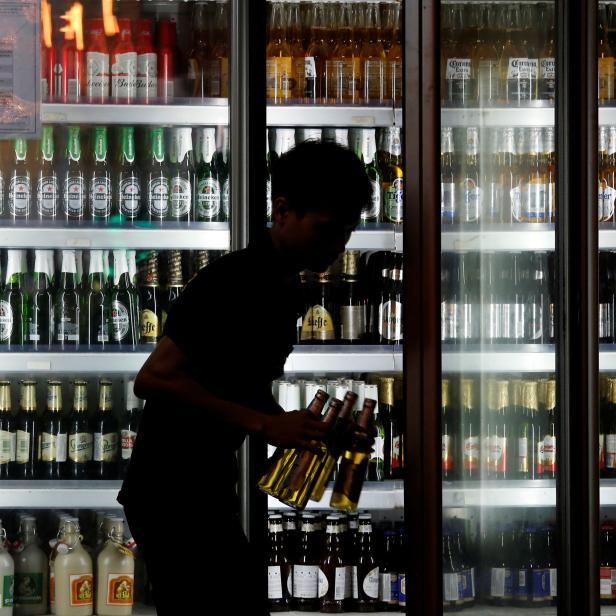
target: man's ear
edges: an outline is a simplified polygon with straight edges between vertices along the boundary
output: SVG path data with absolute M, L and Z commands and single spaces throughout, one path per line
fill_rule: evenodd
M 285 197 L 277 197 L 272 204 L 272 217 L 273 221 L 277 224 L 283 224 L 286 219 L 291 211 L 288 201 Z

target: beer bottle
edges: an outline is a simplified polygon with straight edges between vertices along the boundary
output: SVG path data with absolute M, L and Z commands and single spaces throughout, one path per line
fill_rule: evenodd
M 171 129 L 172 135 L 170 147 L 169 182 L 170 198 L 169 219 L 176 221 L 188 221 L 191 216 L 193 203 L 192 186 L 194 179 L 194 166 L 192 140 L 192 129 L 188 127 L 179 127 Z
M 221 201 L 222 211 L 221 222 L 229 221 L 231 217 L 230 185 L 231 177 L 230 169 L 231 169 L 229 146 L 229 130 L 227 126 L 217 126 L 217 139 L 218 147 L 213 159 L 214 168 L 218 176 L 221 187 Z
M 63 203 L 64 213 L 67 220 L 83 220 L 85 213 L 87 190 L 83 168 L 83 162 L 81 158 L 80 127 L 76 126 L 68 126 L 68 131 L 67 142 L 65 154 L 64 174 Z
M 292 53 L 287 38 L 286 26 L 284 18 L 285 4 L 280 0 L 275 0 L 271 5 L 269 33 L 269 39 L 266 49 L 266 97 L 269 103 L 278 104 L 289 102 L 293 95 L 295 87 L 295 80 Z
M 82 321 L 80 331 L 82 342 L 90 346 L 107 344 L 109 340 L 109 324 L 108 319 L 109 311 L 106 278 L 103 265 L 103 250 L 91 250 L 90 254 L 89 273 L 86 287 L 81 295 L 81 313 Z
M 379 598 L 382 608 L 386 611 L 399 611 L 399 576 L 400 572 L 398 536 L 396 530 L 385 530 L 383 537 L 383 551 L 380 568 Z
M 120 469 L 120 478 L 125 478 L 132 454 L 140 420 L 141 412 L 139 400 L 134 393 L 134 380 L 129 380 L 126 385 L 126 409 L 122 419 L 120 428 L 121 446 Z
M 207 3 L 195 3 L 193 11 L 193 36 L 191 48 L 188 54 L 188 71 L 187 75 L 189 92 L 190 96 L 203 99 L 207 97 L 206 90 L 206 66 L 210 51 L 208 43 L 208 35 L 207 31 L 208 19 L 207 11 L 208 7 Z
M 15 573 L 14 596 L 15 614 L 27 616 L 43 615 L 47 613 L 48 575 L 48 564 L 46 555 L 39 545 L 36 527 L 36 518 L 32 516 L 25 516 L 20 519 L 19 532 L 19 549 L 15 551 L 14 556 Z
M 468 107 L 473 105 L 477 98 L 477 60 L 472 56 L 465 18 L 465 5 L 456 5 L 452 10 L 452 28 L 460 35 L 448 44 L 443 51 L 445 58 L 445 65 L 443 78 L 443 88 L 444 104 L 450 106 L 461 106 Z
M 56 341 L 63 346 L 78 346 L 80 338 L 80 305 L 78 288 L 76 255 L 74 250 L 63 250 L 60 282 L 56 294 L 54 309 L 54 317 L 56 332 Z
M 90 175 L 89 190 L 89 204 L 90 214 L 93 220 L 107 222 L 111 214 L 112 204 L 112 196 L 111 171 L 108 159 L 108 150 L 107 127 L 94 127 L 92 158 L 92 167 Z
M 136 97 L 139 102 L 148 104 L 154 102 L 157 96 L 158 89 L 157 76 L 157 54 L 152 41 L 153 33 L 153 23 L 151 19 L 147 18 L 140 18 L 137 23 L 137 39 L 136 43 L 137 59 L 137 70 Z
M 555 479 L 557 467 L 556 460 L 556 452 L 557 440 L 556 436 L 558 427 L 557 420 L 556 397 L 556 381 L 551 379 L 546 382 L 546 396 L 545 401 L 546 421 L 546 425 L 544 441 L 544 455 L 543 478 Z
M 121 18 L 118 20 L 119 32 L 112 50 L 111 59 L 111 90 L 114 104 L 128 104 L 136 102 L 137 88 L 137 52 L 132 39 L 132 21 L 128 18 Z
M 534 478 L 539 479 L 543 478 L 545 461 L 545 439 L 547 424 L 547 415 L 545 407 L 546 393 L 546 381 L 539 381 L 530 386 L 527 395 L 530 401 L 526 402 L 533 409 L 534 421 L 535 446 L 536 450 L 535 457 L 535 473 Z
M 373 414 L 373 420 L 374 442 L 367 467 L 366 476 L 366 481 L 383 481 L 385 478 L 385 422 L 381 416 L 380 409 L 377 401 Z M 365 387 L 365 396 L 378 401 L 379 392 L 377 384 L 367 384 Z
M 140 316 L 139 322 L 140 330 L 140 337 L 139 339 L 141 344 L 156 344 L 161 336 L 161 303 L 159 291 L 158 262 L 158 253 L 155 251 L 151 251 L 146 260 L 146 267 L 144 279 L 141 287 Z
M 324 551 L 320 562 L 319 581 L 320 612 L 329 613 L 343 613 L 346 596 L 348 568 L 343 553 L 343 538 L 341 526 L 336 515 L 328 515 L 326 519 L 326 534 Z
M 217 2 L 215 8 L 213 42 L 209 60 L 207 65 L 208 69 L 206 73 L 206 92 L 208 97 L 219 98 L 217 97 L 227 98 L 229 94 L 229 22 L 226 2 Z
M 516 152 L 515 133 L 514 128 L 505 128 L 497 132 L 498 138 L 498 148 L 495 161 L 494 182 L 491 187 L 487 205 L 488 210 L 487 217 L 492 222 L 502 222 L 509 223 L 520 220 L 521 214 L 521 182 L 519 157 Z
M 86 53 L 86 99 L 89 104 L 98 103 L 104 104 L 108 102 L 110 86 L 110 59 L 109 50 L 104 29 L 104 22 L 102 18 L 92 18 L 88 20 L 89 39 L 88 46 Z
M 116 179 L 115 183 L 118 212 L 121 220 L 133 221 L 141 217 L 141 180 L 140 171 L 136 162 L 134 128 L 123 125 L 120 129 L 120 144 L 116 164 Z
M 119 445 L 118 440 L 118 424 L 113 412 L 112 381 L 102 379 L 99 383 L 99 407 L 92 424 L 93 432 L 93 459 L 91 477 L 95 479 L 115 479 L 117 475 Z
M 612 167 L 612 158 L 609 152 L 609 127 L 605 126 L 599 126 L 599 146 L 598 161 L 599 183 L 598 206 L 598 218 L 599 222 L 604 222 L 609 220 L 613 217 L 614 211 L 614 199 L 616 196 L 614 185 L 614 170 Z
M 615 299 L 614 294 L 614 279 L 612 270 L 611 270 L 607 253 L 599 252 L 599 316 L 598 323 L 600 343 L 612 343 L 614 340 L 614 325 L 615 307 L 614 303 Z
M 394 379 L 390 377 L 379 377 L 376 392 L 373 388 L 369 390 L 367 384 L 364 388 L 364 396 L 371 397 L 379 401 L 378 412 L 381 423 L 383 427 L 383 441 L 382 445 L 383 453 L 383 471 L 384 479 L 390 479 L 397 478 L 400 474 L 401 470 L 400 443 L 400 436 L 399 432 L 400 426 L 394 404 Z
M 544 156 L 543 133 L 541 128 L 530 128 L 530 141 L 526 157 L 525 174 L 522 185 L 521 213 L 520 222 L 549 222 L 547 201 L 549 192 L 546 161 Z
M 556 33 L 554 17 L 554 6 L 546 4 L 543 8 L 548 27 L 548 35 L 542 48 L 539 54 L 539 80 L 538 85 L 539 95 L 539 99 L 554 104 L 556 93 Z
M 92 464 L 93 452 L 93 433 L 88 416 L 87 381 L 77 379 L 74 383 L 74 391 L 73 408 L 68 420 L 68 450 L 67 479 L 84 479 L 88 478 L 90 465 Z
M 361 129 L 361 133 L 360 150 L 358 154 L 365 166 L 366 172 L 372 187 L 372 196 L 370 205 L 362 210 L 361 215 L 361 219 L 362 223 L 375 222 L 379 222 L 382 216 L 381 185 L 381 173 L 376 160 L 376 140 L 375 129 Z
M 512 458 L 513 470 L 513 475 L 519 479 L 529 479 L 533 476 L 534 470 L 534 435 L 533 410 L 526 406 L 524 394 L 524 381 L 515 378 L 511 383 L 512 431 L 514 437 L 511 442 L 514 449 Z
M 392 256 L 392 266 L 388 273 L 388 283 L 386 287 L 386 293 L 383 294 L 383 300 L 379 308 L 379 326 L 380 344 L 400 344 L 403 339 L 403 332 L 402 328 L 403 320 L 403 307 L 402 303 L 403 295 L 403 275 L 402 262 L 403 258 L 401 253 L 394 253 Z
M 42 137 L 38 154 L 37 185 L 37 191 L 36 200 L 38 216 L 42 219 L 55 219 L 57 215 L 60 195 L 59 183 L 57 173 L 55 167 L 55 158 L 53 126 L 43 126 L 42 131 Z
M 380 28 L 380 10 L 379 3 L 371 1 L 366 6 L 365 22 L 366 26 L 365 31 L 366 35 L 361 48 L 360 58 L 362 91 L 364 104 L 378 105 L 382 104 L 385 98 L 385 52 L 379 36 Z
M 612 521 L 602 523 L 601 528 L 600 555 L 600 605 L 612 605 L 616 604 L 616 589 L 612 583 L 613 578 L 616 574 L 616 526 Z
M 14 155 L 13 164 L 8 176 L 8 211 L 9 217 L 14 219 L 27 218 L 31 215 L 31 205 L 32 193 L 30 165 L 28 161 L 28 143 L 26 139 L 22 138 L 15 138 L 13 149 Z
M 528 271 L 525 266 L 523 253 L 513 253 L 509 256 L 511 260 L 510 277 L 512 284 L 510 291 L 509 300 L 510 318 L 511 316 L 510 342 L 519 344 L 523 343 L 527 332 L 527 323 L 528 317 L 526 309 L 526 300 L 528 281 Z
M 547 218 L 548 222 L 555 223 L 557 218 L 557 196 L 556 183 L 557 177 L 556 173 L 557 169 L 556 157 L 555 134 L 553 127 L 546 127 L 544 133 L 544 149 L 543 156 L 545 160 L 548 186 L 548 193 L 547 202 L 548 214 Z M 613 145 L 610 145 L 610 152 L 616 152 L 616 140 L 614 140 Z M 612 139 L 609 143 L 612 144 Z
M 547 254 L 543 252 L 530 253 L 530 282 L 528 286 L 526 305 L 526 339 L 528 343 L 535 344 L 543 344 L 547 343 L 549 338 L 548 323 L 548 297 L 547 286 L 548 282 L 544 276 L 546 270 Z
M 459 453 L 461 460 L 462 475 L 464 479 L 479 479 L 481 470 L 480 467 L 480 414 L 479 409 L 476 404 L 475 391 L 474 393 L 475 384 L 473 379 L 461 379 L 460 384 L 461 388 L 460 401 L 460 436 L 461 434 Z
M 114 282 L 111 294 L 109 323 L 110 327 L 110 338 L 112 343 L 132 347 L 136 346 L 139 340 L 137 323 L 138 315 L 138 297 L 129 273 L 126 250 L 114 250 Z
M 15 423 L 12 412 L 11 399 L 11 385 L 10 381 L 0 381 L 0 479 L 6 479 L 10 478 L 15 460 L 16 450 L 16 430 Z
M 28 307 L 28 297 L 25 290 L 26 251 L 10 249 L 7 252 L 7 261 L 5 283 L 4 287 L 0 292 L 0 344 L 5 344 L 9 347 L 22 347 L 27 341 Z
M 455 535 L 450 529 L 443 533 L 442 540 L 443 586 L 443 612 L 454 611 L 458 611 L 462 609 L 464 602 L 461 596 L 461 587 L 462 568 L 455 540 Z
M 510 430 L 509 382 L 504 380 L 489 380 L 488 385 L 488 421 L 487 438 L 489 438 L 487 476 L 494 479 L 505 479 L 510 478 L 511 474 L 509 461 L 511 454 L 509 446 L 511 441 Z
M 599 452 L 598 450 L 600 478 L 605 478 L 606 454 L 605 443 L 607 424 L 606 408 L 607 406 L 609 382 L 607 376 L 600 376 L 599 381 Z
M 147 206 L 146 219 L 153 221 L 161 221 L 167 218 L 169 212 L 170 186 L 167 167 L 165 159 L 164 129 L 159 127 L 151 127 L 149 130 L 149 162 L 144 174 L 146 201 Z
M 610 101 L 614 98 L 614 63 L 615 59 L 608 40 L 607 23 L 607 7 L 603 5 L 599 7 L 597 40 L 598 54 L 598 92 L 599 104 L 602 105 Z
M 37 409 L 36 394 L 36 381 L 24 380 L 20 382 L 21 389 L 20 410 L 16 417 L 16 450 L 15 461 L 11 475 L 13 479 L 35 479 L 38 475 L 38 456 L 37 447 L 39 442 L 40 426 L 36 413 Z
M 324 2 L 319 1 L 312 4 L 312 10 L 310 40 L 304 57 L 304 90 L 298 93 L 304 103 L 312 104 L 325 102 L 326 90 L 326 63 L 332 52 L 328 42 L 328 25 L 326 7 Z
M 460 223 L 474 223 L 479 221 L 483 208 L 483 193 L 479 151 L 479 131 L 477 127 L 468 127 L 466 134 L 466 154 L 460 178 L 459 190 L 460 192 L 457 200 L 459 207 L 458 215 Z
M 499 101 L 499 88 L 500 84 L 498 76 L 498 51 L 489 30 L 494 26 L 495 10 L 490 4 L 477 7 L 477 39 L 471 50 L 471 67 L 475 66 L 477 73 L 477 100 L 480 107 L 497 105 Z
M 197 134 L 197 154 L 198 160 L 197 171 L 195 209 L 195 221 L 214 222 L 220 220 L 221 212 L 221 188 L 218 176 L 213 166 L 213 159 L 216 149 L 216 137 L 214 128 L 200 128 Z
M 387 222 L 399 223 L 403 222 L 404 214 L 404 201 L 403 174 L 400 131 L 400 127 L 391 127 L 384 129 L 383 141 L 385 145 L 385 149 L 387 161 L 381 163 L 380 168 L 382 172 L 383 207 L 384 215 L 384 220 Z
M 0 596 L 2 600 L 2 608 L 3 616 L 12 616 L 13 612 L 14 586 L 14 561 L 4 544 L 7 544 L 5 527 L 4 529 L 0 519 L 0 582 L 2 589 L 2 593 Z
M 441 222 L 445 224 L 451 224 L 458 220 L 459 216 L 456 194 L 456 184 L 458 176 L 458 168 L 454 148 L 453 128 L 449 127 L 445 127 L 441 129 L 441 163 L 440 167 L 441 181 Z
M 350 512 L 356 511 L 363 484 L 370 455 L 371 444 L 367 432 L 371 424 L 373 412 L 377 402 L 366 397 L 357 424 L 359 429 L 355 432 L 352 446 L 343 453 L 339 473 L 335 484 L 330 503 L 330 507 Z
M 47 409 L 40 422 L 40 434 L 38 448 L 38 454 L 39 478 L 48 480 L 64 478 L 67 455 L 67 431 L 62 415 L 63 410 L 62 401 L 62 381 L 49 380 L 47 384 Z
M 319 555 L 318 532 L 316 516 L 310 512 L 302 514 L 299 541 L 299 547 L 297 556 L 293 563 L 292 584 L 292 595 L 295 608 L 301 611 L 318 611 L 319 605 L 318 583 L 319 579 Z
M 340 341 L 344 344 L 351 344 L 360 342 L 365 338 L 366 330 L 366 303 L 358 276 L 358 264 L 360 252 L 355 250 L 344 252 L 344 264 L 339 294 L 340 318 Z
M 337 325 L 334 319 L 336 314 L 335 300 L 330 277 L 330 270 L 318 274 L 318 282 L 315 288 L 315 297 L 313 303 L 310 317 L 304 320 L 303 328 L 308 328 L 312 333 L 312 338 L 313 342 L 325 344 L 334 342 L 336 337 Z M 302 331 L 302 339 L 306 340 L 307 336 Z
M 358 593 L 358 607 L 359 611 L 364 612 L 376 611 L 379 598 L 379 569 L 376 558 L 376 549 L 372 529 L 372 521 L 371 514 L 364 513 L 359 515 L 358 544 L 358 558 L 357 571 Z
M 180 251 L 174 250 L 167 253 L 168 258 L 167 279 L 167 296 L 163 304 L 161 323 L 161 332 L 163 331 L 167 316 L 174 302 L 178 298 L 184 287 L 183 280 L 182 256 Z
M 392 3 L 388 6 L 392 12 L 393 27 L 391 45 L 389 49 L 386 53 L 385 76 L 385 100 L 391 100 L 394 104 L 398 103 L 402 100 L 403 84 L 403 67 L 402 34 L 400 20 L 400 5 L 396 3 Z
M 442 459 L 442 476 L 444 480 L 451 480 L 457 477 L 455 463 L 458 458 L 456 454 L 457 432 L 457 427 L 455 424 L 454 411 L 450 399 L 450 379 L 442 379 L 441 408 Z
M 289 586 L 292 564 L 288 559 L 288 555 L 283 526 L 283 516 L 279 514 L 269 514 L 268 519 L 268 605 L 271 612 L 289 611 L 290 605 Z
M 295 511 L 283 511 L 283 530 L 284 552 L 287 563 L 289 563 L 291 569 L 298 556 L 299 536 L 299 532 L 297 526 L 297 515 Z M 289 594 L 290 596 L 292 593 L 292 588 Z M 287 589 L 290 589 L 287 584 Z
M 558 594 L 558 586 L 557 582 L 558 572 L 557 567 L 558 561 L 556 543 L 554 535 L 554 530 L 551 526 L 547 526 L 544 530 L 546 550 L 546 557 L 545 566 L 549 573 L 549 593 L 550 601 L 547 605 L 556 605 Z
M 498 530 L 494 539 L 492 554 L 489 570 L 489 583 L 488 592 L 485 601 L 490 604 L 500 606 L 511 606 L 513 602 L 515 586 L 515 569 L 512 562 L 513 548 L 515 543 L 514 538 L 514 531 L 511 525 L 503 525 Z

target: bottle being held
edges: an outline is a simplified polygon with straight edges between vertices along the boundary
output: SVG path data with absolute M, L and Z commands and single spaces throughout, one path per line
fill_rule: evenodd
M 288 557 L 288 553 L 285 538 L 282 515 L 278 514 L 270 514 L 268 520 L 268 603 L 270 612 L 289 611 L 292 588 L 292 564 Z
M 16 454 L 16 429 L 15 420 L 12 413 L 11 398 L 11 385 L 10 381 L 0 381 L 0 479 L 9 479 L 11 476 Z
M 6 531 L 0 519 L 0 616 L 13 616 L 14 594 L 14 582 L 15 568 L 14 561 L 5 546 L 7 538 Z
M 141 416 L 141 409 L 139 400 L 134 393 L 134 380 L 129 380 L 126 385 L 126 409 L 122 418 L 120 428 L 121 446 L 120 469 L 120 477 L 125 478 L 132 454 Z
M 92 422 L 93 432 L 93 461 L 90 474 L 92 478 L 106 480 L 117 478 L 117 470 L 119 449 L 117 421 L 113 413 L 113 401 L 112 382 L 105 379 L 99 382 L 99 403 L 98 410 Z
M 162 221 L 168 217 L 170 196 L 170 185 L 165 157 L 164 128 L 152 127 L 149 131 L 149 162 L 144 174 L 146 202 L 146 219 L 152 221 Z
M 86 101 L 91 104 L 96 103 L 104 104 L 108 102 L 110 89 L 110 57 L 102 18 L 93 18 L 88 20 L 89 32 L 89 40 L 86 54 Z
M 87 381 L 77 380 L 74 384 L 74 395 L 73 408 L 68 420 L 68 452 L 67 479 L 87 479 L 93 456 L 93 433 L 88 416 Z
M 118 23 L 120 30 L 112 52 L 111 62 L 112 62 L 111 70 L 112 80 L 111 78 L 112 99 L 115 104 L 127 104 L 136 102 L 137 90 L 137 52 L 132 40 L 131 21 L 129 18 L 119 18 Z
M 40 437 L 38 451 L 39 478 L 48 480 L 64 478 L 67 458 L 67 450 L 68 444 L 67 429 L 62 415 L 63 411 L 62 402 L 62 381 L 49 380 L 48 384 L 47 397 L 47 409 L 40 422 Z
M 80 128 L 77 126 L 69 126 L 66 146 L 64 166 L 63 209 L 67 221 L 74 220 L 83 220 L 85 215 L 85 211 L 87 196 L 87 191 L 84 173 L 84 167 L 81 152 Z
M 38 451 L 40 431 L 40 425 L 37 416 L 36 381 L 24 380 L 20 382 L 21 389 L 20 410 L 16 418 L 16 450 L 15 461 L 11 475 L 15 479 L 36 479 L 38 475 Z
M 140 18 L 137 23 L 137 39 L 136 43 L 137 61 L 137 71 L 136 94 L 137 102 L 147 104 L 154 102 L 157 95 L 158 88 L 157 77 L 157 55 L 152 42 L 153 23 L 151 19 L 145 18 Z
M 8 249 L 7 254 L 6 274 L 4 287 L 0 292 L 0 346 L 5 344 L 9 348 L 20 348 L 26 343 L 28 331 L 28 296 L 25 288 L 26 260 L 26 250 Z
M 56 342 L 63 346 L 78 346 L 80 338 L 80 301 L 78 288 L 76 250 L 63 250 L 60 282 L 56 293 L 54 318 L 56 335 Z
M 40 219 L 55 219 L 58 213 L 60 194 L 59 181 L 55 166 L 54 135 L 52 126 L 43 126 L 43 132 L 38 153 L 38 158 L 36 204 L 37 212 Z
M 111 171 L 110 165 L 108 159 L 108 148 L 107 127 L 95 127 L 93 137 L 92 164 L 89 187 L 89 211 L 91 218 L 95 221 L 102 221 L 107 222 L 111 214 L 112 208 L 112 194 Z
M 192 213 L 193 201 L 192 188 L 194 180 L 194 165 L 192 139 L 192 129 L 188 127 L 171 128 L 172 134 L 169 159 L 169 184 L 170 196 L 169 219 L 176 221 L 188 221 Z
M 26 139 L 22 138 L 16 138 L 13 143 L 13 152 L 14 154 L 13 163 L 7 178 L 8 182 L 7 190 L 8 212 L 9 218 L 18 219 L 29 218 L 31 214 L 32 190 L 30 164 L 28 160 L 28 143 Z

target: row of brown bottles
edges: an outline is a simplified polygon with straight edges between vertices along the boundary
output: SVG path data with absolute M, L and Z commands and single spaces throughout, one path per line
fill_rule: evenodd
M 126 386 L 126 407 L 121 416 L 114 409 L 112 380 L 102 379 L 99 383 L 97 412 L 93 414 L 88 412 L 88 380 L 74 380 L 72 391 L 72 409 L 68 415 L 63 400 L 63 383 L 59 380 L 48 380 L 46 410 L 41 414 L 37 400 L 37 382 L 32 380 L 20 381 L 19 413 L 12 413 L 11 381 L 0 381 L 0 479 L 115 479 L 124 475 L 130 461 L 141 415 L 140 404 L 133 392 L 133 382 L 129 381 Z

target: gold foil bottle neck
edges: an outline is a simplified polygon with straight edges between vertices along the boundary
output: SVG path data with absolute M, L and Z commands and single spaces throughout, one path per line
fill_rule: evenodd
M 181 251 L 177 250 L 168 251 L 168 284 L 172 286 L 183 286 L 183 280 L 182 257 Z
M 0 412 L 12 410 L 11 395 L 11 386 L 10 381 L 0 381 Z
M 197 272 L 209 265 L 210 261 L 209 251 L 205 250 L 198 250 L 195 254 L 194 259 L 195 271 Z
M 499 380 L 497 383 L 497 409 L 509 408 L 509 381 L 505 380 Z
M 450 383 L 449 379 L 442 379 L 441 386 L 441 406 L 444 408 L 449 406 L 450 398 Z
M 461 379 L 461 404 L 463 408 L 467 408 L 469 409 L 474 408 L 474 396 L 473 392 L 474 386 L 474 381 L 471 379 Z
M 608 377 L 608 392 L 607 396 L 610 403 L 615 404 L 616 404 L 616 378 L 612 377 Z
M 158 251 L 150 251 L 146 259 L 139 262 L 140 278 L 144 286 L 159 286 L 158 255 Z
M 379 397 L 381 404 L 388 405 L 393 407 L 395 403 L 395 398 L 394 385 L 395 381 L 394 377 L 379 377 L 378 383 Z
M 47 400 L 47 408 L 49 411 L 56 412 L 62 411 L 62 383 L 59 381 L 55 381 L 51 380 L 48 381 Z
M 523 405 L 525 408 L 537 411 L 539 407 L 538 400 L 538 383 L 535 381 L 524 381 L 523 390 Z
M 99 409 L 103 411 L 108 411 L 112 410 L 113 406 L 112 386 L 112 382 L 108 380 L 101 380 L 99 383 Z
M 74 410 L 80 412 L 87 411 L 88 407 L 87 385 L 88 385 L 87 381 L 81 380 L 74 382 L 74 399 L 73 406 Z
M 548 411 L 556 408 L 556 381 L 553 379 L 549 379 L 546 384 L 546 392 L 545 407 Z
M 344 266 L 343 275 L 350 277 L 356 277 L 358 274 L 358 263 L 360 255 L 360 251 L 356 250 L 349 250 L 344 253 Z
M 510 381 L 511 387 L 510 391 L 511 395 L 511 402 L 512 406 L 517 407 L 522 406 L 523 394 L 523 380 L 519 379 L 515 379 Z
M 547 389 L 547 379 L 542 379 L 538 381 L 537 386 L 538 406 L 541 408 L 545 408 L 546 403 Z
M 29 380 L 25 380 L 21 382 L 21 400 L 20 404 L 22 409 L 26 411 L 36 411 L 37 406 L 36 401 L 36 381 Z

